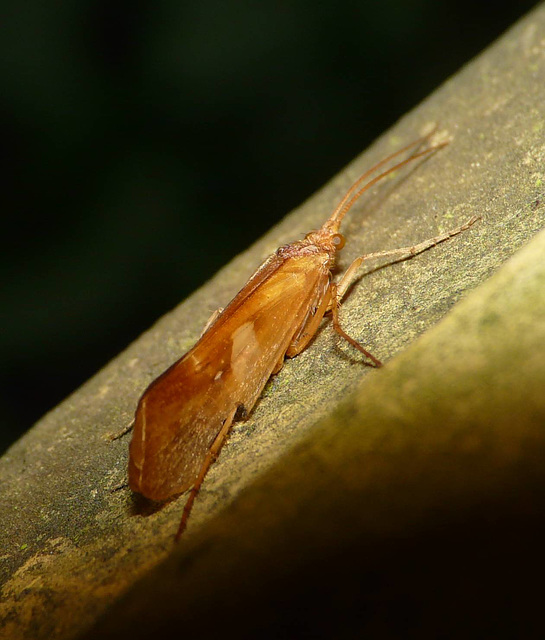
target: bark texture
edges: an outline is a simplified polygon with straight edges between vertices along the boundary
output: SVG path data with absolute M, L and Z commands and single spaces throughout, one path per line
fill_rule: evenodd
M 543 574 L 545 467 L 545 232 L 538 233 L 545 225 L 545 9 L 542 5 L 416 108 L 312 198 L 149 331 L 26 434 L 0 461 L 2 594 L 0 608 L 2 637 L 25 639 L 91 637 L 148 638 L 175 628 L 186 637 L 237 633 L 238 637 L 350 637 L 367 632 L 371 637 L 489 635 L 507 630 L 527 638 L 539 614 L 538 595 L 530 585 Z M 348 185 L 366 168 L 412 139 L 433 121 L 454 138 L 448 148 L 381 185 L 351 212 L 343 227 L 348 243 L 342 253 L 341 269 L 359 254 L 411 244 L 480 215 L 483 219 L 467 232 L 410 261 L 367 274 L 352 289 L 340 313 L 345 329 L 388 365 L 382 371 L 367 369 L 348 345 L 339 344 L 326 324 L 310 347 L 271 380 L 250 419 L 235 426 L 228 443 L 206 480 L 181 545 L 172 544 L 184 499 L 153 509 L 119 487 L 126 475 L 128 439 L 106 440 L 130 421 L 138 398 L 148 383 L 193 344 L 212 309 L 225 304 L 269 252 L 321 225 Z

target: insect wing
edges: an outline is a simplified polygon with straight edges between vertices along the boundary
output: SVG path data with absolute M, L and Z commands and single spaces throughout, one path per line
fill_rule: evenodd
M 310 255 L 289 257 L 259 270 L 189 352 L 150 385 L 140 400 L 136 413 L 134 432 L 130 447 L 129 480 L 131 488 L 152 499 L 163 500 L 184 491 L 193 485 L 206 455 L 224 422 L 238 406 L 250 412 L 272 372 L 307 316 L 309 305 L 314 304 L 328 282 L 329 274 L 327 255 L 315 253 Z

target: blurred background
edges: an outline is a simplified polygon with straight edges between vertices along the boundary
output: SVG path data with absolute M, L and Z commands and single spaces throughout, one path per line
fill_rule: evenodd
M 290 1 L 157 0 L 153 2 L 102 0 L 61 0 L 53 2 L 3 0 L 0 46 L 0 133 L 5 165 L 2 175 L 2 330 L 0 335 L 1 381 L 0 452 L 134 339 L 326 181 L 373 140 L 491 42 L 537 3 L 523 0 L 490 3 L 483 0 Z

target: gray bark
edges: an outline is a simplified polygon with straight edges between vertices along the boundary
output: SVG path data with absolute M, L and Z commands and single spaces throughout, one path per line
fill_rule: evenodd
M 353 632 L 396 636 L 395 611 L 403 610 L 415 635 L 437 637 L 445 627 L 454 637 L 472 628 L 484 633 L 511 626 L 524 636 L 524 625 L 537 621 L 537 598 L 528 583 L 544 572 L 541 549 L 545 484 L 545 262 L 545 157 L 545 6 L 540 6 L 409 114 L 326 186 L 149 331 L 28 432 L 0 461 L 2 541 L 2 631 L 8 638 L 72 638 L 88 631 L 90 637 L 146 637 L 174 626 L 185 635 L 213 636 L 236 631 L 239 636 L 351 636 Z M 319 226 L 357 175 L 411 139 L 433 121 L 454 137 L 449 147 L 379 186 L 350 212 L 343 229 L 348 241 L 339 268 L 359 254 L 411 244 L 480 215 L 483 219 L 469 231 L 409 261 L 369 273 L 352 288 L 340 313 L 344 328 L 387 364 L 382 370 L 367 369 L 348 345 L 340 344 L 327 323 L 310 346 L 271 380 L 250 419 L 234 426 L 228 443 L 208 475 L 195 507 L 186 536 L 178 546 L 172 544 L 184 498 L 153 510 L 124 488 L 129 438 L 106 440 L 130 421 L 138 398 L 148 383 L 192 345 L 214 307 L 223 306 L 274 248 Z

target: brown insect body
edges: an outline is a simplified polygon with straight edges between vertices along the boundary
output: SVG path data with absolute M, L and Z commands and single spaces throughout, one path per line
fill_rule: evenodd
M 177 536 L 184 530 L 195 497 L 210 465 L 218 454 L 235 416 L 250 413 L 270 376 L 280 370 L 286 357 L 293 357 L 305 348 L 316 332 L 324 314 L 331 310 L 334 329 L 377 366 L 382 364 L 342 330 L 339 324 L 337 307 L 363 261 L 370 258 L 398 255 L 413 256 L 468 228 L 475 219 L 450 232 L 411 247 L 371 254 L 356 259 L 337 283 L 332 282 L 331 273 L 337 251 L 344 246 L 344 238 L 339 232 L 340 223 L 346 213 L 362 193 L 389 173 L 409 162 L 444 146 L 438 145 L 412 155 L 360 186 L 369 175 L 401 153 L 427 139 L 423 137 L 378 163 L 354 183 L 331 216 L 319 230 L 310 233 L 302 240 L 280 247 L 255 273 L 243 288 L 207 328 L 194 347 L 153 382 L 141 397 L 136 411 L 133 436 L 130 446 L 129 481 L 131 489 L 153 500 L 162 501 L 191 488 Z
M 205 332 L 191 350 L 150 385 L 139 402 L 130 449 L 129 480 L 131 489 L 153 500 L 164 500 L 192 487 L 208 452 L 225 421 L 242 408 L 246 414 L 251 411 L 270 376 L 281 368 L 285 355 L 295 356 L 314 334 L 315 329 L 307 334 L 308 326 L 319 322 L 330 299 L 330 270 L 334 263 L 338 234 L 323 229 L 309 235 L 303 240 L 279 248 L 260 268 Z M 321 303 L 319 320 L 316 315 Z

